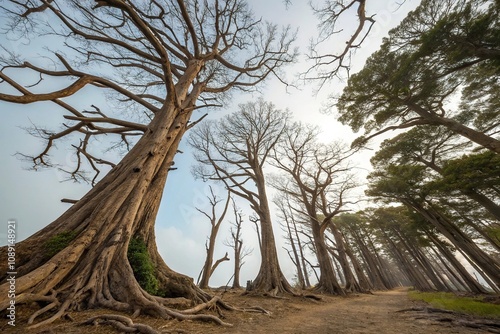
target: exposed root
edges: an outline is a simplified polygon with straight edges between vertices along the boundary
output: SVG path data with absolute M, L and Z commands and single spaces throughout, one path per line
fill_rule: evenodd
M 264 308 L 257 306 L 242 308 L 235 307 L 231 305 L 226 303 L 219 298 L 221 297 L 215 297 L 213 298 L 218 298 L 217 303 L 222 307 L 227 310 L 241 312 L 246 312 L 261 313 L 267 315 L 271 315 L 271 312 L 264 309 Z
M 28 329 L 32 329 L 40 327 L 46 325 L 50 324 L 55 321 L 67 315 L 67 313 L 69 306 L 71 302 L 71 298 L 68 298 L 59 308 L 59 309 L 54 315 L 47 319 L 36 324 L 29 326 Z M 29 319 L 33 318 L 33 321 L 36 316 L 34 318 L 34 315 L 40 311 L 36 311 Z M 37 314 L 37 316 L 49 310 L 47 308 L 44 312 Z
M 322 299 L 322 297 L 312 294 L 303 294 L 299 296 L 301 297 L 311 299 L 317 301 L 321 301 Z
M 214 296 L 211 300 L 205 303 L 201 304 L 189 309 L 179 311 L 179 313 L 184 314 L 195 314 L 205 309 L 216 309 L 219 307 L 223 308 L 223 309 L 231 311 L 248 312 L 262 313 L 263 314 L 270 315 L 270 312 L 260 307 L 238 308 L 226 303 L 222 300 L 220 296 Z
M 135 332 L 147 334 L 160 334 L 160 333 L 148 325 L 138 323 L 134 323 L 130 318 L 120 315 L 112 314 L 105 314 L 103 315 L 95 316 L 79 324 L 82 325 L 92 325 L 96 326 L 100 324 L 110 325 L 121 331 L 131 333 L 135 333 Z
M 233 325 L 229 323 L 227 323 L 223 321 L 219 318 L 215 316 L 211 315 L 203 314 L 185 314 L 181 313 L 178 311 L 174 311 L 169 309 L 165 309 L 166 313 L 170 316 L 178 320 L 196 320 L 206 322 L 212 322 L 219 325 L 223 326 L 232 327 Z
M 500 333 L 500 321 L 498 320 L 476 317 L 452 311 L 428 307 L 414 307 L 396 311 L 397 312 L 415 312 L 419 314 L 414 317 L 417 319 L 424 319 L 439 322 L 446 322 L 455 325 L 484 330 L 493 333 Z

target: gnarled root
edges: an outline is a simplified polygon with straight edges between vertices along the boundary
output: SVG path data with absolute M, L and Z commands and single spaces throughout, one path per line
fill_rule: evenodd
M 416 312 L 413 317 L 417 319 L 425 319 L 438 322 L 446 322 L 455 325 L 478 329 L 494 333 L 500 333 L 500 321 L 494 319 L 490 319 L 472 316 L 457 312 L 429 307 L 414 307 L 401 310 L 395 312 Z
M 135 332 L 147 334 L 159 334 L 159 332 L 147 325 L 143 324 L 135 323 L 129 318 L 121 315 L 111 314 L 105 314 L 103 315 L 95 316 L 79 324 L 82 325 L 94 325 L 96 326 L 100 324 L 110 325 L 121 331 L 131 333 L 135 333 Z
M 270 315 L 271 313 L 261 307 L 256 306 L 256 307 L 241 308 L 235 307 L 231 305 L 226 303 L 222 300 L 220 296 L 214 296 L 209 302 L 202 304 L 196 306 L 196 307 L 186 310 L 181 313 L 188 314 L 196 313 L 202 310 L 208 308 L 220 307 L 226 310 L 233 311 L 244 312 L 248 312 L 261 313 L 266 315 Z

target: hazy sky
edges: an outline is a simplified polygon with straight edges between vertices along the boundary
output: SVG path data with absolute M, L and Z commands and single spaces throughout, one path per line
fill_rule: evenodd
M 60 202 L 61 198 L 79 198 L 90 189 L 88 185 L 62 181 L 65 176 L 57 170 L 31 171 L 26 170 L 30 165 L 14 156 L 17 152 L 32 154 L 39 153 L 43 143 L 25 132 L 22 128 L 29 127 L 31 123 L 57 126 L 58 116 L 53 114 L 46 104 L 26 105 L 9 104 L 0 102 L 0 112 L 2 119 L 0 126 L 0 220 L 5 223 L 0 225 L 0 245 L 6 244 L 6 221 L 14 217 L 18 223 L 18 242 L 52 222 L 70 206 Z M 208 184 L 194 180 L 189 170 L 193 162 L 188 146 L 183 142 L 180 149 L 186 153 L 175 157 L 177 170 L 170 172 L 157 221 L 157 242 L 161 253 L 170 267 L 196 279 L 203 264 L 205 256 L 205 243 L 209 230 L 209 222 L 194 208 L 207 209 Z M 322 126 L 322 140 L 342 139 L 348 143 L 358 136 L 337 122 L 334 115 L 320 112 L 323 101 L 332 91 L 341 89 L 343 83 L 337 82 L 325 87 L 315 96 L 313 84 L 305 86 L 297 82 L 301 89 L 286 89 L 277 81 L 270 81 L 263 91 L 265 100 L 273 102 L 278 109 L 290 109 L 296 119 Z M 253 0 L 249 2 L 257 14 L 267 20 L 299 27 L 298 45 L 302 53 L 307 52 L 308 40 L 315 34 L 316 22 L 305 0 L 294 0 L 287 10 L 281 0 Z M 380 45 L 382 37 L 404 17 L 408 11 L 416 7 L 420 1 L 408 0 L 396 11 L 395 1 L 372 1 L 368 3 L 367 12 L 376 14 L 377 23 L 371 36 L 356 55 L 354 69 L 360 69 L 365 58 Z M 246 220 L 243 233 L 244 242 L 255 250 L 246 260 L 242 270 L 242 285 L 248 279 L 253 279 L 257 273 L 260 262 L 256 234 L 251 223 Z M 275 221 L 275 229 L 282 268 L 286 276 L 291 279 L 295 270 L 283 249 L 282 232 Z M 22 41 L 9 41 L 4 35 L 0 35 L 0 44 L 9 49 L 20 50 L 27 59 L 40 43 L 33 43 L 26 47 Z M 213 286 L 226 284 L 232 275 L 233 261 L 222 263 L 210 282 Z M 229 222 L 233 217 L 231 211 L 221 229 L 215 252 L 215 259 L 223 256 L 226 251 L 232 251 L 221 243 L 228 236 Z M 244 96 L 238 95 L 233 104 L 222 110 L 214 112 L 209 116 L 215 118 L 237 109 L 237 104 L 247 102 L 259 96 L 259 94 Z M 63 165 L 71 166 L 73 162 L 62 141 L 58 146 L 59 151 L 53 159 Z M 357 164 L 367 169 L 369 155 L 359 155 Z M 343 23 L 346 27 L 355 23 L 355 17 L 351 17 Z M 251 211 L 240 201 L 247 218 Z M 345 41 L 340 39 L 331 43 L 342 46 Z M 304 69 L 305 64 L 296 65 L 296 70 Z M 5 92 L 5 86 L 0 85 L 0 92 Z M 88 104 L 95 103 L 94 96 Z

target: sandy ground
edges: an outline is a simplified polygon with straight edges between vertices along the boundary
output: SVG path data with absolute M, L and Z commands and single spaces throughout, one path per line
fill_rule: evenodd
M 396 290 L 344 297 L 336 297 L 324 296 L 321 301 L 314 301 L 306 298 L 294 297 L 287 299 L 275 299 L 267 297 L 249 296 L 242 296 L 240 292 L 226 292 L 222 298 L 233 305 L 241 307 L 250 306 L 260 306 L 270 311 L 271 315 L 237 312 L 224 312 L 226 322 L 231 323 L 233 327 L 223 327 L 213 324 L 188 321 L 166 320 L 144 317 L 139 317 L 135 322 L 146 323 L 161 333 L 198 333 L 202 334 L 219 333 L 244 333 L 337 334 L 357 333 L 398 334 L 404 333 L 419 334 L 447 334 L 454 333 L 461 334 L 486 333 L 488 332 L 458 325 L 453 321 L 437 321 L 417 313 L 409 311 L 400 311 L 423 305 L 416 302 L 409 300 L 405 288 Z M 41 334 L 60 333 L 119 333 L 108 326 L 90 326 L 80 327 L 75 324 L 104 311 L 92 310 L 72 314 L 74 322 L 60 321 L 49 327 L 32 330 L 26 330 L 19 319 L 17 328 L 9 328 L 4 324 L 0 324 L 0 333 L 37 333 Z

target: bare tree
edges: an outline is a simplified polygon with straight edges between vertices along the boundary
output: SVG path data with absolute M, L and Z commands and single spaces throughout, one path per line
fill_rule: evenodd
M 272 185 L 280 191 L 288 194 L 295 203 L 295 210 L 309 223 L 321 272 L 319 283 L 316 288 L 327 293 L 340 294 L 345 293 L 338 283 L 325 239 L 325 232 L 332 222 L 332 218 L 345 210 L 345 206 L 349 203 L 347 199 L 347 192 L 355 186 L 348 161 L 352 153 L 344 148 L 340 143 L 334 143 L 329 145 L 318 143 L 316 139 L 317 129 L 305 126 L 298 122 L 287 128 L 282 141 L 277 145 L 273 155 L 272 164 L 284 172 L 285 176 L 273 180 Z M 337 247 L 341 247 L 342 243 L 337 242 Z M 343 268 L 347 270 L 347 266 Z
M 225 245 L 232 248 L 234 251 L 234 260 L 235 258 L 234 267 L 233 281 L 232 288 L 237 289 L 241 288 L 240 281 L 240 274 L 241 268 L 244 264 L 243 259 L 252 253 L 254 249 L 248 248 L 243 246 L 242 232 L 243 214 L 236 204 L 233 199 L 233 211 L 235 220 L 230 228 L 231 238 L 224 241 Z
M 210 192 L 210 196 L 207 196 L 211 207 L 211 212 L 209 214 L 199 208 L 195 208 L 206 217 L 207 217 L 211 225 L 210 234 L 208 240 L 208 244 L 205 245 L 207 254 L 206 260 L 200 274 L 201 278 L 199 281 L 199 287 L 203 289 L 208 288 L 209 280 L 217 266 L 223 261 L 228 261 L 227 252 L 225 256 L 213 263 L 213 259 L 216 239 L 221 225 L 226 215 L 231 198 L 229 191 L 228 193 L 223 208 L 223 210 L 217 218 L 216 205 L 224 200 L 215 195 L 211 186 L 209 186 Z
M 295 216 L 289 196 L 285 193 L 280 193 L 273 201 L 279 209 L 279 217 L 282 221 L 281 223 L 282 227 L 285 232 L 285 237 L 291 248 L 291 255 L 290 250 L 286 249 L 291 260 L 295 266 L 297 271 L 297 281 L 300 288 L 304 289 L 310 286 L 307 271 L 305 266 L 304 255 L 302 249 L 301 241 L 298 235 Z
M 311 41 L 309 57 L 313 64 L 303 75 L 304 79 L 318 81 L 321 87 L 327 82 L 335 78 L 342 76 L 344 71 L 348 76 L 351 65 L 351 59 L 355 51 L 360 48 L 362 44 L 368 36 L 375 22 L 374 15 L 367 15 L 366 10 L 366 0 L 354 0 L 350 1 L 338 0 L 325 0 L 321 6 L 310 5 L 319 20 L 319 31 L 318 38 Z M 339 27 L 337 22 L 349 12 L 356 11 L 358 20 L 346 42 L 338 49 L 330 48 L 333 37 L 343 32 L 346 27 Z M 328 44 L 328 50 L 324 51 L 323 46 Z
M 260 100 L 239 105 L 240 110 L 218 121 L 206 122 L 195 128 L 189 138 L 189 143 L 195 150 L 195 158 L 199 163 L 193 170 L 195 175 L 204 179 L 217 180 L 222 181 L 232 193 L 248 201 L 259 218 L 261 237 L 261 264 L 259 272 L 250 289 L 265 292 L 291 292 L 291 287 L 282 273 L 279 264 L 267 195 L 264 166 L 271 151 L 283 132 L 289 116 L 287 112 L 277 110 L 273 104 Z
M 141 288 L 127 259 L 127 248 L 132 237 L 145 242 L 159 283 L 159 289 L 168 297 L 185 297 L 197 302 L 207 301 L 211 297 L 195 286 L 193 280 L 170 269 L 161 258 L 155 243 L 154 225 L 168 172 L 183 134 L 197 122 L 189 122 L 194 111 L 203 106 L 217 106 L 234 87 L 246 91 L 273 75 L 279 76 L 281 67 L 296 60 L 296 53 L 290 48 L 295 36 L 288 27 L 281 30 L 274 25 L 253 18 L 247 3 L 242 0 L 216 1 L 166 1 L 101 0 L 97 1 L 12 1 L 1 5 L 2 25 L 10 24 L 13 32 L 37 37 L 37 41 L 57 50 L 47 52 L 48 62 L 21 59 L 7 46 L 2 46 L 0 77 L 2 81 L 1 101 L 22 104 L 42 102 L 66 113 L 62 131 L 35 130 L 46 142 L 46 148 L 32 160 L 35 167 L 50 166 L 48 155 L 57 141 L 68 135 L 81 136 L 73 146 L 79 163 L 75 169 L 68 171 L 73 179 L 81 179 L 86 160 L 90 168 L 97 172 L 100 165 L 108 165 L 112 168 L 87 194 L 51 224 L 17 246 L 17 302 L 50 301 L 54 307 L 35 313 L 30 321 L 55 307 L 58 311 L 51 317 L 32 326 L 36 327 L 55 321 L 71 309 L 101 307 L 138 314 L 144 313 L 167 318 L 174 317 L 182 319 L 185 315 L 171 311 L 163 302 Z M 107 161 L 90 148 L 93 139 L 116 133 L 126 147 L 130 143 L 129 138 L 140 138 L 118 164 Z M 78 102 L 90 100 L 87 89 L 107 93 L 117 106 L 108 110 L 98 105 L 88 112 Z M 73 236 L 69 244 L 50 258 L 44 250 L 44 243 L 67 231 Z M 192 317 L 221 322 L 217 317 L 196 315 Z M 0 285 L 0 294 L 7 295 L 8 283 Z M 8 307 L 8 299 L 0 302 L 0 311 Z M 129 113 L 136 114 L 136 118 L 128 119 Z

